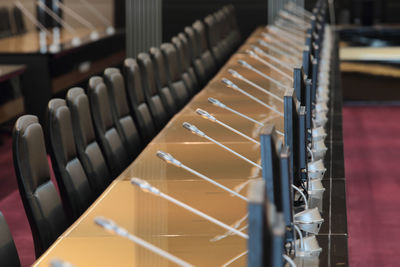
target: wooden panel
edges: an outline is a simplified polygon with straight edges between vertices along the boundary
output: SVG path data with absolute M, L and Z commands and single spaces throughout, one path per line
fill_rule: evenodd
M 20 98 L 13 99 L 1 105 L 0 106 L 0 123 L 3 123 L 8 121 L 24 113 L 24 102 L 23 97 L 18 97 Z
M 120 52 L 116 53 L 109 56 L 93 62 L 87 62 L 90 64 L 90 68 L 86 71 L 75 70 L 64 75 L 57 77 L 52 80 L 52 90 L 53 94 L 55 94 L 82 82 L 88 79 L 92 76 L 102 72 L 105 68 L 118 65 L 122 63 L 125 58 L 125 51 Z

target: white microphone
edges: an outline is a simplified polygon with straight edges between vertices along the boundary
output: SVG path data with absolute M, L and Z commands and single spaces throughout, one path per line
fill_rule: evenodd
M 234 262 L 238 260 L 240 258 L 248 254 L 248 250 L 246 250 L 246 251 L 239 254 L 231 259 L 225 263 L 220 266 L 222 267 L 226 267 L 230 265 Z
M 268 39 L 271 42 L 278 46 L 284 50 L 289 51 L 293 54 L 301 56 L 300 55 L 301 51 L 299 49 L 299 44 L 292 45 L 287 42 L 283 43 L 277 40 L 276 37 L 275 37 L 270 34 L 264 32 L 260 34 L 262 35 L 264 39 Z M 286 38 L 281 38 L 284 39 Z
M 107 219 L 103 217 L 96 217 L 94 220 L 95 224 L 101 227 L 110 233 L 126 238 L 131 241 L 149 250 L 162 257 L 163 257 L 176 264 L 183 267 L 192 267 L 194 266 L 181 259 L 173 255 L 166 251 L 161 249 L 142 239 L 136 236 L 131 234 L 125 229 L 119 226 L 111 220 Z
M 227 110 L 237 115 L 254 123 L 260 126 L 264 126 L 264 124 L 248 116 L 233 109 L 227 106 L 218 100 L 210 97 L 208 98 L 208 102 L 223 109 Z M 285 135 L 281 132 L 277 130 L 276 130 L 279 135 L 283 136 Z
M 293 82 L 293 77 L 292 77 L 288 74 L 284 72 L 270 63 L 266 61 L 261 58 L 254 52 L 250 50 L 246 50 L 246 54 L 247 52 L 250 56 L 251 57 L 255 59 L 263 64 L 268 67 L 279 73 L 281 75 L 285 77 Z
M 242 199 L 243 200 L 248 201 L 248 199 L 235 191 L 228 188 L 208 177 L 198 172 L 183 164 L 172 156 L 171 154 L 162 151 L 158 151 L 156 154 L 159 158 L 165 161 L 166 163 L 171 164 L 179 168 L 185 169 L 185 170 L 214 185 Z
M 267 94 L 277 100 L 283 103 L 283 98 L 280 97 L 275 94 L 274 94 L 266 89 L 256 84 L 244 77 L 240 74 L 232 69 L 228 69 L 228 71 L 232 76 L 245 82 L 249 84 L 262 92 Z
M 266 28 L 271 32 L 275 34 L 276 35 L 282 36 L 286 39 L 296 43 L 302 46 L 305 40 L 304 35 L 302 36 L 297 35 L 285 30 L 279 28 L 273 25 L 268 25 Z
M 285 90 L 289 89 L 289 87 L 283 84 L 267 75 L 255 68 L 251 65 L 245 61 L 243 60 L 238 60 L 238 63 L 244 67 L 258 74 L 276 85 L 282 90 L 282 89 Z
M 16 1 L 14 4 L 34 25 L 40 29 L 39 36 L 39 42 L 40 52 L 42 53 L 46 53 L 47 51 L 47 36 L 49 36 L 52 34 L 26 9 L 20 1 Z
M 50 263 L 50 266 L 53 267 L 73 267 L 75 266 L 65 261 L 58 259 L 52 259 Z
M 90 36 L 91 40 L 97 40 L 99 37 L 99 35 L 94 25 L 90 22 L 81 16 L 76 12 L 67 6 L 62 3 L 58 0 L 55 3 L 58 7 L 62 9 L 64 12 L 68 14 L 81 24 L 90 29 L 92 31 L 91 32 Z
M 71 42 L 72 46 L 77 46 L 81 44 L 80 38 L 76 36 L 77 34 L 76 30 L 66 22 L 59 17 L 55 12 L 50 9 L 42 2 L 38 0 L 36 3 L 40 8 L 64 28 L 74 36 Z M 51 48 L 54 52 L 58 52 L 60 48 L 59 45 L 59 40 L 54 39 Z M 59 37 L 59 34 L 57 34 L 57 31 L 59 31 L 58 27 L 54 27 L 55 29 L 56 34 L 54 35 Z
M 204 138 L 214 143 L 224 149 L 228 151 L 238 157 L 244 160 L 254 166 L 260 169 L 262 169 L 261 165 L 258 164 L 252 161 L 238 153 L 231 149 L 227 147 L 221 143 L 208 136 L 203 132 L 201 131 L 195 126 L 187 122 L 183 122 L 183 127 L 192 133 Z
M 273 61 L 281 66 L 286 69 L 293 72 L 293 70 L 295 67 L 296 66 L 287 63 L 267 53 L 263 50 L 257 46 L 255 45 L 251 45 L 251 48 L 257 53 Z
M 289 53 L 286 51 L 274 46 L 273 44 L 268 43 L 261 39 L 258 39 L 257 42 L 262 46 L 269 49 L 270 50 L 285 57 L 286 57 L 296 64 L 300 62 L 300 58 L 298 54 L 294 55 L 292 54 L 294 53 Z
M 111 35 L 115 33 L 115 29 L 112 25 L 110 21 L 102 14 L 97 10 L 95 6 L 91 4 L 86 0 L 80 0 L 80 2 L 84 4 L 89 10 L 94 15 L 107 27 L 106 29 L 106 33 L 109 35 Z
M 152 186 L 147 182 L 141 179 L 137 178 L 132 178 L 131 181 L 132 184 L 137 186 L 143 191 L 148 193 L 152 193 L 153 195 L 161 197 L 166 200 L 199 216 L 225 229 L 232 232 L 241 237 L 245 239 L 248 239 L 248 235 L 242 232 L 241 232 L 234 228 L 198 210 L 193 208 L 190 206 L 168 195 L 163 193 L 158 189 Z
M 284 114 L 273 107 L 267 104 L 259 99 L 248 93 L 229 80 L 225 78 L 222 78 L 222 82 L 228 87 L 233 89 L 248 97 L 254 101 L 271 110 L 283 117 L 284 115 Z
M 210 114 L 204 110 L 198 108 L 196 111 L 197 114 L 204 118 L 216 123 L 233 132 L 256 144 L 260 146 L 260 142 L 241 132 L 224 123 L 220 121 Z

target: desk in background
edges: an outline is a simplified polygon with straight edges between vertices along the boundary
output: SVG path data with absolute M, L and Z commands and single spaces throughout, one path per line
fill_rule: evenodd
M 27 85 L 23 90 L 23 95 L 25 99 L 25 111 L 30 114 L 34 114 L 38 116 L 43 124 L 45 121 L 45 113 L 47 104 L 50 99 L 57 95 L 62 95 L 68 89 L 78 84 L 86 82 L 90 77 L 102 72 L 105 68 L 122 64 L 125 57 L 125 36 L 123 31 L 118 31 L 114 34 L 110 35 L 105 34 L 103 29 L 99 29 L 99 39 L 94 41 L 89 39 L 90 31 L 85 29 L 78 29 L 77 34 L 81 39 L 81 45 L 72 47 L 71 43 L 73 36 L 64 30 L 60 30 L 60 50 L 57 52 L 50 52 L 48 46 L 46 51 L 41 51 L 38 32 L 30 32 L 16 36 L 0 39 L 0 62 L 8 64 L 26 64 L 25 80 Z M 48 37 L 47 44 L 51 45 L 51 37 Z
M 4 123 L 9 121 L 14 118 L 24 113 L 24 100 L 20 90 L 23 85 L 23 80 L 21 76 L 26 70 L 26 65 L 0 65 L 0 123 Z

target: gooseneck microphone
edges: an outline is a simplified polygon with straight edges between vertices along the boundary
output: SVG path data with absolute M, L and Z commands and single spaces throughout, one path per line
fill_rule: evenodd
M 220 266 L 222 267 L 226 267 L 230 265 L 234 262 L 238 260 L 240 258 L 248 254 L 248 250 L 246 250 L 246 251 L 239 254 L 231 259 L 225 263 Z
M 256 124 L 260 126 L 264 126 L 264 124 L 258 121 L 251 118 L 246 115 L 235 110 L 227 106 L 218 100 L 210 97 L 208 98 L 208 102 L 223 109 L 227 110 L 250 121 L 251 121 Z
M 282 49 L 291 53 L 295 55 L 299 55 L 300 57 L 300 53 L 301 53 L 297 45 L 290 45 L 288 42 L 282 43 L 276 39 L 276 37 L 264 32 L 262 33 L 261 34 L 265 40 L 266 39 L 270 42 L 274 44 Z
M 203 132 L 201 131 L 195 126 L 187 122 L 184 122 L 182 126 L 189 131 L 194 134 L 200 137 L 202 137 L 210 141 L 238 157 L 256 167 L 260 169 L 262 169 L 262 166 L 252 161 L 233 150 L 227 147 L 226 146 L 210 137 Z
M 258 145 L 260 145 L 260 142 L 241 132 L 226 124 L 220 121 L 210 114 L 204 110 L 198 108 L 196 111 L 197 114 L 206 119 L 216 123 L 233 132 L 250 141 Z
M 72 264 L 62 260 L 58 259 L 52 259 L 50 262 L 50 266 L 53 267 L 74 267 L 74 265 L 72 265 Z
M 283 84 L 267 75 L 255 68 L 251 65 L 245 61 L 243 60 L 238 60 L 238 63 L 244 67 L 258 74 L 268 80 L 272 83 L 274 84 L 283 90 L 285 90 L 289 89 L 289 87 Z
M 254 83 L 243 76 L 236 71 L 232 69 L 228 69 L 228 72 L 234 77 L 247 83 L 264 93 L 267 94 L 278 101 L 284 103 L 283 98 L 282 98 L 262 87 Z
M 162 151 L 158 151 L 156 154 L 159 158 L 165 161 L 166 163 L 171 164 L 179 168 L 185 169 L 187 171 L 208 182 L 240 198 L 245 201 L 248 201 L 248 199 L 242 195 L 228 188 L 208 177 L 202 174 L 183 164 L 172 156 L 171 154 Z
M 234 90 L 239 92 L 244 95 L 256 102 L 265 107 L 275 112 L 281 116 L 282 116 L 283 118 L 284 114 L 273 107 L 267 104 L 259 99 L 248 93 L 239 87 L 231 81 L 225 78 L 222 78 L 222 82 L 228 87 L 234 89 Z
M 279 59 L 278 58 L 267 53 L 263 50 L 257 46 L 255 45 L 251 45 L 251 47 L 255 52 L 272 61 L 273 61 L 289 71 L 293 72 L 293 70 L 295 67 L 296 66 L 287 63 Z
M 227 106 L 218 100 L 214 98 L 209 97 L 208 100 L 208 102 L 216 106 L 229 111 L 237 115 L 254 123 L 260 126 L 264 126 L 264 124 L 248 116 L 233 109 Z M 281 132 L 277 130 L 276 131 L 279 135 L 283 136 L 285 135 Z
M 192 267 L 194 266 L 181 259 L 173 255 L 166 251 L 161 249 L 142 239 L 136 236 L 131 234 L 125 229 L 117 225 L 114 221 L 107 219 L 103 217 L 96 217 L 94 220 L 95 224 L 101 227 L 108 232 L 119 236 L 127 239 L 145 248 L 162 257 L 163 257 L 176 264 L 183 267 Z
M 287 51 L 280 49 L 282 48 L 277 47 L 272 44 L 268 43 L 261 39 L 258 39 L 257 41 L 259 45 L 260 45 L 270 50 L 287 58 L 291 60 L 294 64 L 298 64 L 300 62 L 300 58 L 298 54 L 294 55 L 291 53 L 285 52 Z
M 246 50 L 246 53 L 250 55 L 250 57 L 255 59 L 276 72 L 288 79 L 292 82 L 293 82 L 293 78 L 288 74 L 284 72 L 270 63 L 259 57 L 255 52 L 250 50 Z
M 248 235 L 210 216 L 196 209 L 195 209 L 188 205 L 168 195 L 163 193 L 158 189 L 152 186 L 147 182 L 141 179 L 137 178 L 132 178 L 131 181 L 132 184 L 139 187 L 142 191 L 147 193 L 151 193 L 156 196 L 158 196 L 176 205 L 189 211 L 190 212 L 195 214 L 210 222 L 211 222 L 227 230 L 232 232 L 241 237 L 245 239 L 248 239 Z
M 55 3 L 58 7 L 62 9 L 64 12 L 72 17 L 81 24 L 85 26 L 87 28 L 91 30 L 90 38 L 93 40 L 97 40 L 99 37 L 99 35 L 94 25 L 86 19 L 84 18 L 72 9 L 65 5 L 61 2 L 58 0 Z

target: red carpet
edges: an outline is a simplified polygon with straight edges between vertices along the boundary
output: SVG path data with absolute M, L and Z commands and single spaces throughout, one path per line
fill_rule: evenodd
M 345 157 L 349 242 L 350 266 L 356 267 L 373 266 L 400 266 L 400 260 L 400 151 L 400 107 L 344 107 L 343 112 L 343 124 Z
M 399 266 L 400 258 L 400 158 L 400 107 L 344 107 L 343 112 L 343 122 L 347 189 L 347 196 L 350 266 L 354 267 L 375 266 Z M 5 215 L 12 232 L 21 260 L 22 266 L 28 266 L 33 263 L 34 259 L 33 241 L 28 223 L 17 188 L 12 162 L 11 137 L 3 137 L 4 142 L 0 147 L 0 209 Z

